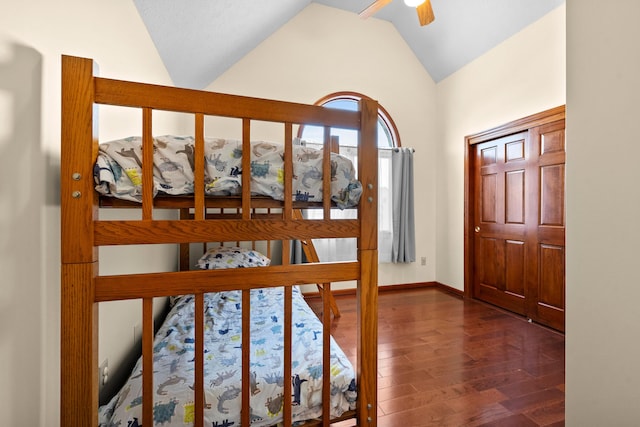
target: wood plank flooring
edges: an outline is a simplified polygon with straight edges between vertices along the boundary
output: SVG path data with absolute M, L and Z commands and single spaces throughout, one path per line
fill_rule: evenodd
M 465 300 L 436 288 L 420 288 L 380 293 L 379 300 L 378 427 L 462 426 L 495 427 L 564 426 L 564 339 L 563 335 L 481 302 Z M 356 315 L 355 296 L 336 296 L 342 316 L 332 321 L 333 336 L 353 362 L 356 354 Z M 321 309 L 320 298 L 310 298 L 309 303 L 315 311 Z M 352 421 L 339 426 L 353 425 Z

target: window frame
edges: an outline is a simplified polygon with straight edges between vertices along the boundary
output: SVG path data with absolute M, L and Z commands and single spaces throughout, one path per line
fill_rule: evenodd
M 379 242 L 379 262 L 386 263 L 391 262 L 390 232 L 392 235 L 392 215 L 390 200 L 389 201 L 386 215 L 381 213 L 382 206 L 379 206 L 379 214 L 386 218 L 385 225 L 380 228 L 382 224 L 379 222 L 378 230 Z M 382 105 L 378 104 L 378 119 L 380 126 L 388 131 L 387 139 L 391 141 L 391 146 L 378 147 L 378 150 L 395 150 L 401 147 L 401 143 L 399 133 L 395 123 L 387 111 Z M 314 105 L 325 106 L 328 102 L 343 100 L 358 102 L 362 99 L 373 99 L 365 95 L 355 92 L 347 92 L 343 91 L 329 94 L 316 101 Z M 339 251 L 337 245 L 339 242 L 352 239 L 323 239 L 325 243 L 316 242 L 316 249 L 320 255 L 323 252 L 329 253 L 337 255 Z M 351 260 L 349 258 L 339 255 L 334 259 L 326 259 L 326 261 L 340 261 Z M 297 132 L 298 138 L 302 139 L 305 127 L 300 125 Z M 390 174 L 387 178 L 385 188 L 390 189 Z M 386 157 L 390 168 L 391 157 Z M 385 194 L 391 197 L 391 193 L 388 190 Z M 329 251 L 327 249 L 333 244 L 333 249 Z M 354 246 L 351 250 L 356 250 Z M 387 249 L 383 251 L 383 247 Z
M 390 133 L 390 138 L 393 145 L 389 149 L 402 147 L 399 133 L 396 125 L 386 109 L 378 102 L 378 119 L 382 121 Z M 372 98 L 366 95 L 353 91 L 341 91 L 337 92 L 331 93 L 317 100 L 313 105 L 323 106 L 331 101 L 340 100 L 349 100 L 358 102 L 362 99 L 372 100 Z M 304 126 L 300 126 L 298 130 L 298 137 L 301 139 Z

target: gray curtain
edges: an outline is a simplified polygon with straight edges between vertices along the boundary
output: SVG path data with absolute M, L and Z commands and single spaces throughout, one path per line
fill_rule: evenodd
M 415 233 L 414 210 L 413 167 L 413 149 L 409 148 L 395 148 L 392 153 L 392 186 L 393 224 L 392 263 L 407 263 L 415 261 Z
M 301 264 L 307 262 L 307 261 L 302 248 L 302 244 L 300 240 L 291 240 L 291 255 L 290 264 Z

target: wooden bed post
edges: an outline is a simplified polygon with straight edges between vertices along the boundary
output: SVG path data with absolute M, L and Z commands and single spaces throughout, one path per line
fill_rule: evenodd
M 359 240 L 358 255 L 362 270 L 357 290 L 358 330 L 357 364 L 358 368 L 357 376 L 359 397 L 358 402 L 358 425 L 375 427 L 377 423 L 377 397 L 378 299 L 378 279 L 377 275 L 378 257 L 377 245 L 378 235 L 377 220 L 378 216 L 377 143 L 377 128 L 378 106 L 376 101 L 364 99 L 360 101 L 361 121 L 361 129 L 359 145 L 359 177 L 363 186 L 363 192 L 359 206 L 361 236 Z
M 98 301 L 143 299 L 143 357 L 145 369 L 152 356 L 152 298 L 191 293 L 196 294 L 196 322 L 202 327 L 203 293 L 236 287 L 243 290 L 243 317 L 248 317 L 248 297 L 252 288 L 284 282 L 286 286 L 287 313 L 291 312 L 291 284 L 358 280 L 357 295 L 358 326 L 356 371 L 358 390 L 356 417 L 358 426 L 375 427 L 377 423 L 378 277 L 377 219 L 378 211 L 377 101 L 360 100 L 360 112 L 331 110 L 315 106 L 121 81 L 95 77 L 93 60 L 62 56 L 61 195 L 61 378 L 60 425 L 66 427 L 98 427 Z M 98 221 L 98 194 L 94 189 L 93 170 L 98 152 L 97 103 L 125 107 L 144 108 L 143 123 L 149 124 L 152 109 L 196 113 L 196 140 L 203 141 L 202 126 L 205 115 L 243 118 L 243 146 L 246 153 L 250 151 L 250 120 L 285 122 L 285 140 L 291 141 L 292 123 L 321 123 L 328 130 L 334 126 L 360 130 L 358 177 L 364 189 L 358 207 L 358 222 L 351 220 L 330 221 L 329 174 L 323 177 L 323 202 L 325 231 L 310 222 L 292 220 L 292 183 L 285 187 L 284 217 L 278 221 L 266 220 L 253 213 L 248 173 L 243 175 L 242 218 L 207 221 L 203 188 L 195 198 L 196 217 L 172 228 L 178 221 L 152 220 L 148 192 L 143 207 L 142 221 Z M 229 270 L 215 272 L 178 272 L 98 276 L 98 245 L 181 244 L 181 269 L 188 269 L 187 243 L 208 241 L 213 236 L 222 241 L 313 239 L 343 236 L 358 237 L 358 261 L 324 265 L 320 263 L 303 266 L 271 266 L 262 271 L 247 268 L 231 275 Z M 203 329 L 196 329 L 197 375 L 196 414 L 202 414 Z M 146 426 L 153 414 L 152 371 L 147 371 L 143 377 L 144 399 L 142 411 Z M 249 381 L 249 333 L 243 333 L 243 379 Z M 243 425 L 248 424 L 249 383 L 242 385 L 245 404 Z M 190 215 L 184 204 L 170 202 L 165 208 L 182 207 L 181 220 Z M 288 332 L 284 347 L 291 348 L 291 316 L 284 325 Z M 291 354 L 285 357 L 285 378 L 291 375 Z M 328 297 L 324 299 L 325 332 L 329 323 Z M 326 405 L 323 409 L 322 425 L 328 425 L 330 410 Z M 329 356 L 327 352 L 323 357 L 325 380 L 328 376 Z M 203 168 L 201 147 L 196 149 L 198 170 Z M 249 170 L 250 156 L 243 156 L 243 169 Z M 329 156 L 323 159 L 323 171 L 329 171 Z M 291 395 L 291 384 L 285 382 L 284 395 Z M 323 347 L 328 350 L 329 334 L 324 334 Z M 325 386 L 323 401 L 327 405 L 329 387 Z M 354 412 L 349 410 L 341 419 L 353 418 Z M 288 163 L 286 176 L 292 175 L 293 165 Z M 284 156 L 291 160 L 292 154 L 290 145 Z M 145 131 L 145 144 L 148 148 L 149 132 Z M 144 187 L 149 186 L 151 176 L 146 176 Z
M 94 112 L 94 87 L 93 74 L 94 64 L 92 60 L 62 56 L 62 103 L 61 154 L 63 161 L 61 165 L 61 261 L 61 405 L 60 426 L 97 426 L 98 394 L 98 305 L 95 301 L 95 278 L 98 272 L 98 252 L 94 244 L 94 221 L 97 217 L 97 195 L 93 188 L 93 166 L 98 150 Z

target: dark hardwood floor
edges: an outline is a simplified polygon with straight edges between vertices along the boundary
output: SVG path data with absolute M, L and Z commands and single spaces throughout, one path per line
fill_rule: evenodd
M 563 335 L 481 302 L 465 300 L 436 288 L 420 288 L 380 293 L 379 302 L 378 427 L 458 426 L 510 426 L 519 427 L 564 425 L 564 353 L 565 341 Z M 336 296 L 342 316 L 332 321 L 333 336 L 353 361 L 356 355 L 355 330 L 356 315 L 355 296 Z M 309 303 L 316 310 L 321 310 L 320 298 L 310 298 Z M 352 421 L 339 426 L 353 425 Z

